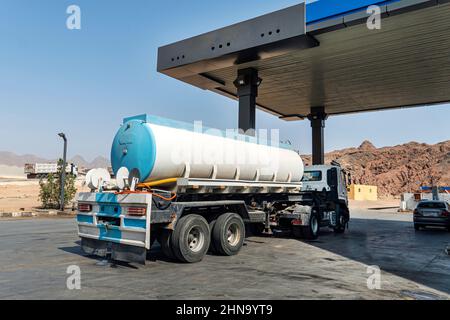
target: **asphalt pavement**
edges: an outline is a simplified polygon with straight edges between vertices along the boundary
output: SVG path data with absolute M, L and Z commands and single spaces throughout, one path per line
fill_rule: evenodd
M 209 255 L 202 262 L 195 264 L 184 264 L 167 261 L 155 244 L 145 266 L 129 264 L 114 264 L 84 255 L 80 248 L 74 219 L 59 218 L 43 219 L 0 220 L 0 299 L 262 299 L 266 300 L 279 299 L 450 299 L 450 257 L 444 251 L 450 240 L 450 233 L 443 230 L 414 231 L 411 214 L 398 214 L 391 210 L 375 210 L 357 209 L 352 212 L 352 219 L 348 233 L 339 236 L 328 230 L 322 230 L 321 236 L 317 241 L 309 242 L 286 238 L 250 237 L 241 253 L 233 258 Z M 67 284 L 71 265 L 80 269 L 80 290 L 69 290 Z M 379 279 L 376 272 L 377 267 L 381 272 Z

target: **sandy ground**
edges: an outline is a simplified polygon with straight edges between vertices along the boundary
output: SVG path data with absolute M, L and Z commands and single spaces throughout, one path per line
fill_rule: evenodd
M 25 180 L 26 178 L 23 167 L 8 166 L 4 165 L 0 165 L 0 179 L 21 179 Z
M 9 212 L 32 211 L 40 207 L 41 204 L 39 200 L 39 181 L 35 180 L 26 180 L 10 178 L 0 178 L 0 212 Z M 82 187 L 82 180 L 79 180 L 75 183 L 79 192 L 84 191 L 88 191 L 88 187 Z

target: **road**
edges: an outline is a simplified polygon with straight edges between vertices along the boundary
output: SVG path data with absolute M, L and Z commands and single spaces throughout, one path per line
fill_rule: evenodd
M 323 230 L 319 241 L 305 242 L 292 239 L 253 237 L 248 239 L 240 255 L 232 257 L 208 256 L 201 263 L 189 265 L 166 261 L 156 245 L 146 266 L 128 265 L 112 265 L 90 257 L 84 256 L 80 249 L 76 232 L 76 225 L 73 219 L 0 220 L 0 299 L 268 299 L 450 299 L 450 257 L 443 252 L 450 239 L 450 233 L 439 230 L 415 232 L 412 226 L 411 215 L 395 214 L 388 210 L 376 211 L 358 209 L 354 210 L 349 232 L 342 236 Z M 67 268 L 72 265 L 80 266 L 81 273 L 81 290 L 67 290 Z M 381 289 L 370 290 L 367 285 L 368 266 L 379 266 L 381 270 Z

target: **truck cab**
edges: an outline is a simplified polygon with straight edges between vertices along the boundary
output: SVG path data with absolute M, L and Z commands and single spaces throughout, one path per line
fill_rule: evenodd
M 305 172 L 302 181 L 302 192 L 319 192 L 323 193 L 328 201 L 339 203 L 348 208 L 347 179 L 347 174 L 340 166 L 334 165 L 317 165 L 313 166 L 305 167 Z
M 320 227 L 327 227 L 333 229 L 335 233 L 344 233 L 348 226 L 350 215 L 348 204 L 348 196 L 347 191 L 348 175 L 342 167 L 337 163 L 333 163 L 330 165 L 317 165 L 306 167 L 302 181 L 302 187 L 294 205 L 280 211 L 273 216 L 271 222 L 275 231 L 282 232 L 291 232 L 294 236 L 309 239 L 318 239 Z

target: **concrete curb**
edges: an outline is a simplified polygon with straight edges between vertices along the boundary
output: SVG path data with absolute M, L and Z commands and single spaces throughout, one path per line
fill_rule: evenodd
M 76 215 L 76 213 L 71 211 L 69 212 L 64 212 L 53 210 L 37 210 L 32 212 L 28 211 L 20 212 L 0 212 L 0 218 L 23 218 L 44 217 L 55 217 L 59 216 L 64 217 L 71 217 Z

